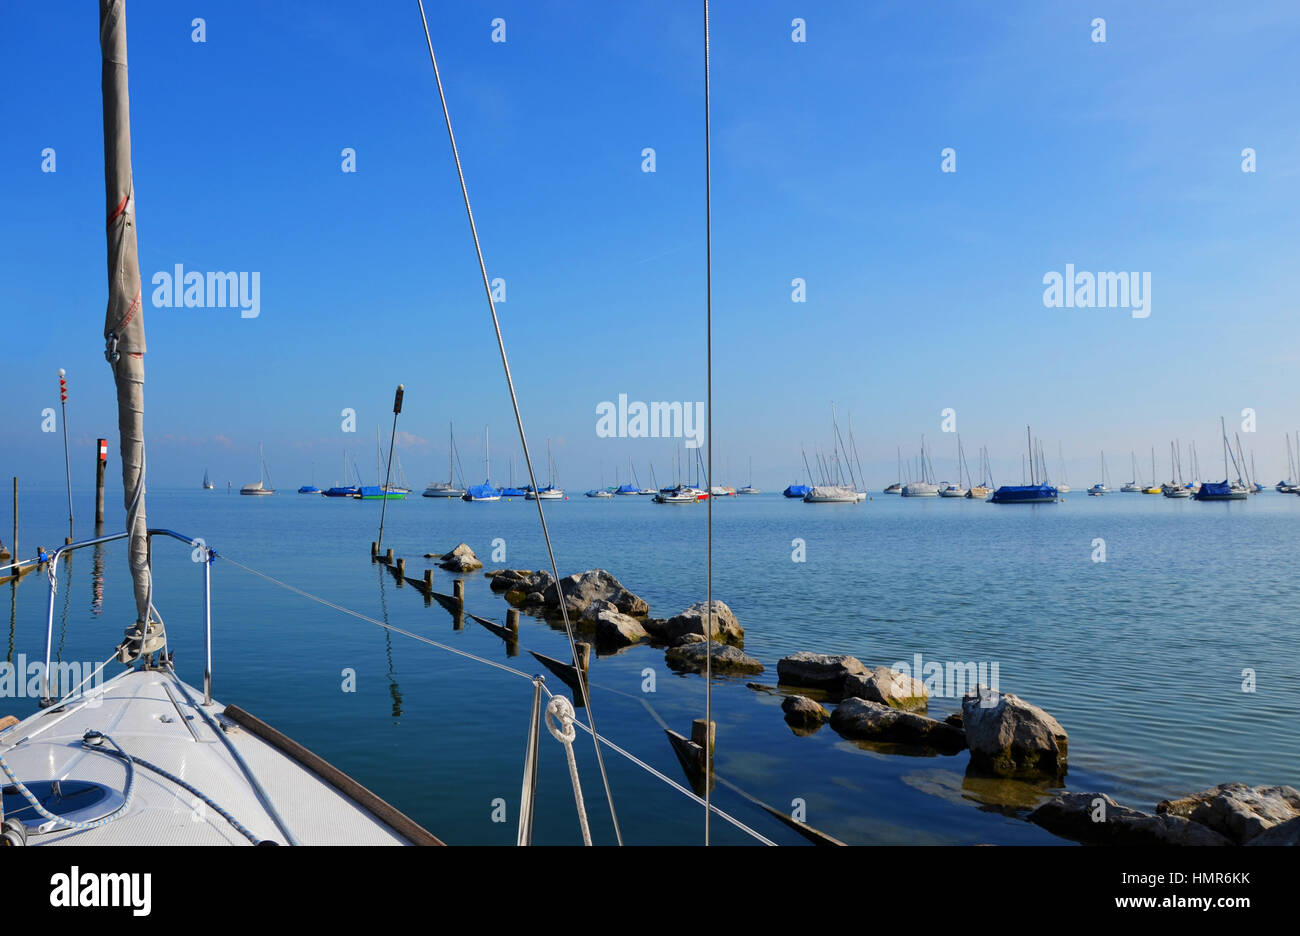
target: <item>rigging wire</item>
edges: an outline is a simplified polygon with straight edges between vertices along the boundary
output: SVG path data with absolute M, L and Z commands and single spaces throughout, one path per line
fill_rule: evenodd
M 498 316 L 469 198 L 466 182 L 455 139 L 445 93 L 441 79 L 422 0 L 417 0 L 432 66 L 469 223 L 505 375 L 530 482 L 535 492 L 537 485 L 516 392 L 514 387 Z M 575 667 L 579 666 L 576 642 L 561 587 L 560 577 L 542 507 L 541 498 L 536 498 L 535 502 L 543 536 L 554 577 L 565 629 Z M 617 843 L 622 846 L 622 837 L 608 776 L 599 744 L 593 741 L 594 748 L 610 812 Z M 579 680 L 583 700 L 594 734 L 595 728 L 589 693 L 585 681 Z
M 451 646 L 368 616 L 282 581 L 233 559 L 224 552 L 215 557 L 259 578 L 331 609 L 462 657 L 493 667 L 531 682 L 533 677 L 526 672 Z M 705 800 L 649 765 L 606 737 L 598 735 L 584 722 L 575 717 L 573 724 L 591 736 L 594 743 L 602 744 L 651 775 L 699 803 L 705 805 Z M 777 844 L 713 804 L 711 810 L 737 828 L 766 845 Z M 557 696 L 544 682 L 541 689 L 549 700 Z M 590 708 L 586 711 L 590 718 Z
M 322 605 L 385 629 L 452 653 L 493 667 L 531 681 L 532 676 L 515 668 L 459 649 L 368 616 L 298 588 L 234 560 L 228 554 L 222 553 L 215 557 L 253 575 Z
M 708 780 L 712 775 L 713 744 L 714 740 L 711 698 L 712 681 L 711 672 L 713 618 L 714 612 L 712 597 L 712 509 L 713 499 L 712 476 L 712 361 L 711 272 L 711 196 L 709 6 L 708 0 L 703 0 L 704 54 L 705 158 L 706 246 L 706 431 L 708 450 L 706 474 L 706 489 L 709 493 L 706 508 L 707 543 L 706 572 L 706 714 L 704 763 L 705 769 L 705 806 L 704 843 L 706 847 L 710 844 L 711 790 Z

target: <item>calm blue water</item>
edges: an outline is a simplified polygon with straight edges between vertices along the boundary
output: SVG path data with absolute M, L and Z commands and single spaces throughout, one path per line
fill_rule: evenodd
M 777 659 L 798 649 L 852 653 L 871 666 L 923 656 L 926 660 L 998 663 L 1001 687 L 1051 711 L 1070 733 L 1069 789 L 1106 791 L 1123 803 L 1149 809 L 1160 799 L 1230 780 L 1300 785 L 1300 596 L 1290 564 L 1300 545 L 1300 497 L 1267 493 L 1247 502 L 1204 504 L 1133 494 L 1091 498 L 1078 493 L 1055 505 L 1015 506 L 879 495 L 860 505 L 807 505 L 772 495 L 719 500 L 714 508 L 714 590 L 747 628 L 746 650 L 769 667 L 757 681 L 774 684 Z M 451 843 L 512 844 L 531 691 L 529 682 L 322 607 L 219 562 L 214 568 L 214 694 L 251 710 L 345 770 Z M 1009 813 L 1042 795 L 1028 786 L 965 779 L 966 755 L 926 757 L 851 744 L 827 729 L 800 739 L 785 726 L 777 697 L 746 689 L 745 680 L 718 679 L 713 694 L 719 775 L 781 810 L 803 799 L 807 822 L 850 843 L 1057 842 Z M 217 551 L 351 609 L 531 673 L 541 668 L 525 653 L 511 660 L 502 641 L 471 620 L 458 629 L 453 616 L 368 561 L 381 504 L 287 494 L 265 499 L 190 490 L 149 492 L 149 524 L 204 537 Z M 705 508 L 656 506 L 647 498 L 578 498 L 545 505 L 561 573 L 605 567 L 665 617 L 704 597 Z M 660 650 L 642 646 L 593 662 L 593 702 L 600 731 L 680 783 L 684 778 L 657 719 L 684 733 L 705 708 L 703 678 L 671 674 Z M 487 562 L 497 537 L 505 542 L 507 567 L 536 569 L 546 564 L 533 503 L 472 504 L 415 497 L 388 505 L 386 541 L 419 577 L 425 552 L 444 552 L 463 539 Z M 64 660 L 103 660 L 134 616 L 124 548 L 102 548 L 102 612 L 93 607 L 97 557 L 87 548 L 61 568 L 54 641 Z M 702 839 L 702 809 L 617 756 L 606 755 L 625 839 L 632 843 L 696 842 Z M 182 545 L 159 540 L 154 549 L 156 595 L 183 678 L 202 685 L 202 572 Z M 540 843 L 580 841 L 562 748 L 544 733 L 537 834 Z M 44 653 L 45 576 L 33 574 L 10 591 L 8 655 Z M 21 551 L 62 542 L 66 527 L 64 494 L 53 489 L 23 493 Z M 589 738 L 580 734 L 577 751 L 596 841 L 614 837 Z M 802 840 L 728 788 L 718 787 L 717 803 L 780 843 Z M 568 657 L 564 633 L 524 616 L 521 644 L 552 656 Z M 477 573 L 467 577 L 468 610 L 501 621 L 506 605 Z M 713 826 L 715 842 L 745 840 L 719 820 Z M 959 700 L 935 698 L 929 714 L 942 718 Z M 4 712 L 29 713 L 33 702 L 6 699 Z M 435 590 L 451 593 L 450 573 L 435 571 Z M 508 823 L 491 821 L 497 797 L 506 802 Z M 347 668 L 357 672 L 356 693 L 341 691 Z M 1246 668 L 1256 672 L 1257 692 L 1241 691 Z M 791 561 L 796 537 L 805 542 L 806 562 Z M 1105 539 L 1106 562 L 1093 562 L 1097 538 Z M 647 667 L 655 674 L 655 693 L 642 692 Z M 122 510 L 109 507 L 110 529 L 122 526 Z

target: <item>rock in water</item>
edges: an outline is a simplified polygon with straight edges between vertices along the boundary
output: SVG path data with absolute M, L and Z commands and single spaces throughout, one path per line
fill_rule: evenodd
M 1246 846 L 1300 846 L 1300 816 L 1272 827 L 1266 831 L 1248 841 Z
M 646 622 L 652 634 L 660 641 L 673 645 L 679 645 L 687 635 L 697 635 L 703 639 L 706 631 L 707 602 L 697 602 L 679 614 L 664 621 Z M 712 637 L 715 642 L 740 647 L 744 646 L 744 631 L 731 609 L 721 600 L 713 599 Z
M 1244 844 L 1277 825 L 1300 818 L 1300 792 L 1291 786 L 1252 787 L 1240 782 L 1228 783 L 1174 800 L 1162 800 L 1156 807 L 1157 814 L 1179 816 L 1201 824 L 1227 837 L 1237 844 Z
M 831 716 L 820 703 L 801 695 L 792 695 L 786 697 L 782 702 L 782 709 L 785 714 L 785 720 L 798 733 L 810 733 L 818 729 Z
M 831 715 L 831 727 L 844 737 L 857 740 L 887 741 L 931 747 L 948 752 L 960 751 L 967 744 L 961 731 L 943 722 L 915 713 L 893 708 L 885 704 L 852 697 L 839 704 Z
M 602 649 L 617 649 L 648 639 L 649 635 L 638 619 L 619 612 L 612 603 L 601 601 L 594 603 L 584 610 L 581 620 L 594 626 L 596 636 L 597 646 Z
M 478 559 L 471 548 L 466 544 L 462 542 L 451 551 L 439 557 L 442 561 L 438 564 L 444 569 L 459 572 L 467 572 L 482 568 L 483 564 Z
M 855 697 L 888 705 L 892 707 L 907 710 L 918 710 L 928 708 L 928 694 L 922 681 L 885 666 L 879 666 L 865 674 L 852 674 L 845 677 L 841 691 L 845 698 Z
M 1226 846 L 1232 844 L 1228 839 L 1205 826 L 1174 815 L 1152 815 L 1118 804 L 1106 794 L 1077 792 L 1063 794 L 1037 808 L 1028 817 L 1030 821 L 1061 837 L 1088 844 L 1129 845 L 1210 845 Z
M 593 601 L 602 600 L 611 602 L 620 613 L 643 617 L 648 611 L 648 604 L 642 599 L 624 588 L 615 577 L 605 570 L 598 569 L 568 576 L 561 580 L 559 589 L 550 581 L 542 591 L 547 607 L 558 612 L 560 605 L 560 593 L 564 596 L 569 614 L 580 615 Z
M 722 675 L 751 674 L 762 672 L 765 668 L 759 661 L 747 655 L 741 650 L 733 646 L 715 643 L 712 647 L 712 656 L 711 667 L 713 673 Z M 665 655 L 665 662 L 671 668 L 677 671 L 704 673 L 709 646 L 703 639 L 670 648 Z
M 856 657 L 845 655 L 830 655 L 801 651 L 778 661 L 778 682 L 785 685 L 819 689 L 830 692 L 837 698 L 841 698 L 846 677 L 869 674 L 866 668 Z
M 518 591 L 524 594 L 541 591 L 552 583 L 553 579 L 550 573 L 544 571 L 518 570 L 511 570 L 507 569 L 491 571 L 484 574 L 490 579 L 490 589 L 495 592 L 505 592 Z
M 1067 770 L 1068 737 L 1061 725 L 1047 712 L 1008 693 L 1000 694 L 979 686 L 977 694 L 964 697 L 962 701 L 963 725 L 973 768 L 1003 777 L 1024 776 L 1061 777 Z

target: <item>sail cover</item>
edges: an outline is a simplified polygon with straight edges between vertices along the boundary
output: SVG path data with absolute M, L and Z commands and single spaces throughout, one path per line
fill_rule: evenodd
M 100 26 L 107 218 L 108 299 L 104 332 L 107 358 L 113 370 L 116 387 L 130 563 L 139 623 L 148 621 L 151 598 L 151 577 L 148 559 L 145 501 L 145 457 L 143 431 L 143 399 L 145 338 L 136 232 L 131 157 L 125 8 L 123 0 L 100 0 Z

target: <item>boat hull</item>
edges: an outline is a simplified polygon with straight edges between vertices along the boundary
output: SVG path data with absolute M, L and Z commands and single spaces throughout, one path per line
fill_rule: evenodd
M 1017 504 L 1034 503 L 1055 503 L 1058 498 L 1058 489 L 1049 485 L 1000 486 L 992 495 L 991 502 L 996 503 L 1013 503 Z
M 197 809 L 194 794 L 152 769 L 136 766 L 131 803 L 123 808 L 126 774 L 118 757 L 82 744 L 87 730 L 104 731 L 129 754 L 154 764 L 210 795 L 258 841 L 287 844 L 286 836 L 244 776 L 231 747 L 260 781 L 289 833 L 303 845 L 376 845 L 441 844 L 436 838 L 324 760 L 240 708 L 214 702 L 206 717 L 199 703 L 204 695 L 168 670 L 130 670 L 87 691 L 84 702 L 39 711 L 0 738 L 0 751 L 23 782 L 49 792 L 51 780 L 60 780 L 64 804 L 51 810 L 74 821 L 93 822 L 125 808 L 120 818 L 89 829 L 60 828 L 38 833 L 33 827 L 45 819 L 31 818 L 27 845 L 99 845 L 250 845 L 254 843 L 214 810 Z M 21 795 L 11 791 L 4 796 L 7 816 L 17 817 Z

